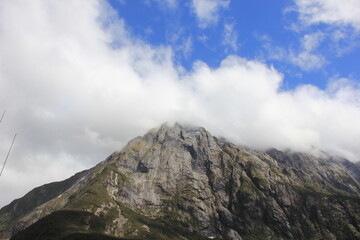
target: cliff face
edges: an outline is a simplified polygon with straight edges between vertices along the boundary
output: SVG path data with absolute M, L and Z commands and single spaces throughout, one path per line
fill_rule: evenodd
M 263 153 L 218 140 L 203 128 L 187 128 L 176 124 L 172 127 L 163 124 L 159 129 L 152 129 L 142 137 L 134 138 L 121 152 L 116 152 L 94 168 L 76 175 L 53 191 L 51 184 L 44 187 L 53 193 L 41 201 L 31 198 L 33 206 L 22 209 L 20 202 L 30 202 L 28 195 L 0 210 L 0 238 L 6 239 L 13 235 L 12 239 L 204 239 L 212 238 L 223 239 L 360 239 L 360 167 L 346 160 L 327 157 L 320 158 L 301 153 L 281 152 L 273 149 Z

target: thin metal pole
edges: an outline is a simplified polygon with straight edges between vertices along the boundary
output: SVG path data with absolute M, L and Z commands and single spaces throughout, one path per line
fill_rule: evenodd
M 16 138 L 17 134 L 17 132 L 14 136 L 12 143 L 8 151 L 4 164 L 0 173 L 0 177 L 2 174 L 6 164 L 12 148 Z
M 6 112 L 6 111 L 5 109 L 0 120 L 0 124 L 1 123 Z

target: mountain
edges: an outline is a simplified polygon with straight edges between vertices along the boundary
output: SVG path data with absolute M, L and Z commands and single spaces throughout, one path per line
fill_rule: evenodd
M 308 154 L 288 151 L 282 152 L 275 149 L 263 152 L 239 146 L 214 137 L 203 128 L 184 127 L 178 124 L 171 126 L 164 124 L 160 128 L 151 130 L 143 136 L 131 140 L 121 151 L 112 153 L 107 159 L 91 169 L 79 173 L 64 181 L 45 185 L 35 189 L 0 210 L 0 239 L 22 240 L 93 239 L 240 239 L 244 240 L 257 239 L 360 239 L 360 166 L 347 160 L 324 155 L 319 158 Z

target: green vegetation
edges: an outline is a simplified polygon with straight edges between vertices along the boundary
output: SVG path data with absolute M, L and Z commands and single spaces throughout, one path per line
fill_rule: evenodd
M 23 231 L 20 232 L 13 236 L 12 240 L 77 240 L 88 239 L 86 240 L 97 239 L 111 240 L 120 239 L 155 239 L 159 240 L 182 239 L 183 236 L 192 239 L 205 239 L 205 238 L 195 233 L 191 232 L 181 223 L 168 218 L 151 219 L 133 210 L 122 205 L 119 205 L 122 214 L 127 220 L 124 227 L 124 238 L 118 238 L 102 235 L 105 231 L 106 226 L 109 222 L 106 216 L 96 216 L 88 212 L 68 210 L 55 212 L 40 220 Z
M 181 239 L 184 237 L 196 240 L 207 239 L 202 236 L 194 232 L 189 231 L 186 224 L 173 219 L 170 215 L 155 219 L 152 219 L 141 214 L 127 207 L 120 205 L 121 212 L 124 217 L 128 219 L 128 225 L 125 231 L 126 231 L 125 237 L 133 239 L 156 239 L 160 240 Z M 131 238 L 131 234 L 135 232 L 137 229 L 137 236 Z M 145 225 L 149 227 L 149 231 L 142 227 Z
M 105 227 L 104 221 L 99 217 L 87 212 L 77 211 L 59 211 L 55 212 L 44 218 L 39 220 L 28 228 L 14 235 L 10 240 L 33 240 L 58 240 L 65 239 L 72 234 L 78 232 L 82 234 L 95 234 L 104 231 Z
M 80 233 L 73 233 L 61 239 L 62 240 L 117 240 L 121 239 L 122 240 L 126 240 L 123 238 L 117 238 L 100 234 L 81 233 Z
M 129 178 L 124 174 L 118 171 L 117 167 L 113 164 L 109 164 L 96 173 L 95 175 L 83 189 L 75 196 L 73 196 L 69 203 L 66 207 L 66 209 L 73 210 L 83 210 L 83 211 L 95 209 L 103 207 L 103 205 L 113 201 L 109 195 L 106 188 L 104 187 L 112 176 L 117 176 L 117 187 L 120 191 L 125 183 Z

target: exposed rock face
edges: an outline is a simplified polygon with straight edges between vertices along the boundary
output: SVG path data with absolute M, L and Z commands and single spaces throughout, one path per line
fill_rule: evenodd
M 21 212 L 21 206 L 13 203 L 0 211 L 0 235 L 4 240 L 17 232 L 11 239 L 52 239 L 98 239 L 101 233 L 101 239 L 206 239 L 210 238 L 223 239 L 360 239 L 360 166 L 343 159 L 336 159 L 329 157 L 317 158 L 306 154 L 281 152 L 273 149 L 265 153 L 234 145 L 217 139 L 203 128 L 187 128 L 176 124 L 172 127 L 164 124 L 158 129 L 153 129 L 143 136 L 133 139 L 122 151 L 113 153 L 109 158 L 92 169 L 72 178 L 71 184 L 67 185 L 50 197 Z

